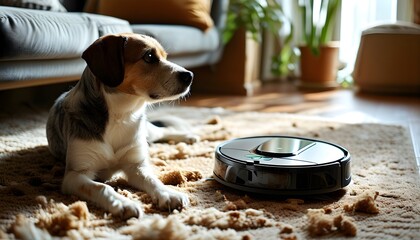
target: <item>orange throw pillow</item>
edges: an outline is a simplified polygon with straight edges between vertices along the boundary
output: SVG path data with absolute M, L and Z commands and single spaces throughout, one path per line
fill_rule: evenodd
M 213 26 L 213 22 L 210 14 L 211 4 L 211 0 L 98 0 L 96 7 L 96 13 L 115 17 L 127 20 L 133 24 L 163 24 L 186 25 L 198 28 L 204 31 Z

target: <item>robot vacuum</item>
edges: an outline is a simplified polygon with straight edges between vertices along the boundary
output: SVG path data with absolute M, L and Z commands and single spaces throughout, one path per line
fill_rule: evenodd
M 344 148 L 335 144 L 323 141 L 306 138 L 283 136 L 255 136 L 257 137 L 238 138 L 224 142 L 217 146 L 215 155 L 214 178 L 220 183 L 229 187 L 243 191 L 255 193 L 282 195 L 302 195 L 321 194 L 336 191 L 346 186 L 351 182 L 350 161 L 350 153 Z

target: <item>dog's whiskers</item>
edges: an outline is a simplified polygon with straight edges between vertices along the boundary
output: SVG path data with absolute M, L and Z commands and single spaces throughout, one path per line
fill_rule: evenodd
M 147 106 L 147 110 L 154 110 L 155 108 L 154 104 L 148 104 Z

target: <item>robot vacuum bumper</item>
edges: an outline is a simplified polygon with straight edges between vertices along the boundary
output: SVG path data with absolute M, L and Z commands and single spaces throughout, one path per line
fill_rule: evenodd
M 239 138 L 224 142 L 217 147 L 215 155 L 214 177 L 219 182 L 229 187 L 248 192 L 265 194 L 288 195 L 304 195 L 319 194 L 331 192 L 338 190 L 346 186 L 351 182 L 350 161 L 350 155 L 348 151 L 342 147 L 328 142 L 306 138 L 293 137 L 287 136 L 259 136 L 257 137 Z

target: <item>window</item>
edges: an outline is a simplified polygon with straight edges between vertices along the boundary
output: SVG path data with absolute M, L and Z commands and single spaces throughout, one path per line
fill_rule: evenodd
M 362 31 L 370 27 L 383 23 L 389 23 L 397 21 L 397 0 L 342 0 L 341 17 L 341 23 L 339 27 L 340 51 L 340 60 L 347 65 L 339 74 L 339 78 L 341 78 L 349 76 L 353 70 L 354 65 L 360 41 Z M 408 2 L 410 1 L 404 0 L 404 1 Z
M 339 17 L 340 21 L 336 27 L 334 39 L 340 40 L 340 61 L 345 64 L 345 68 L 339 72 L 339 81 L 345 79 L 352 81 L 347 77 L 351 76 L 356 58 L 362 31 L 373 26 L 384 23 L 390 23 L 398 21 L 412 21 L 413 0 L 343 0 Z M 295 28 L 294 41 L 296 45 L 301 41 L 302 35 L 299 30 L 302 25 L 299 8 L 296 0 L 277 0 L 283 7 L 284 12 L 292 21 Z M 266 40 L 263 52 L 262 79 L 273 79 L 270 69 L 271 59 L 275 43 L 269 36 L 265 36 Z M 290 32 L 285 30 L 283 34 L 287 34 Z

